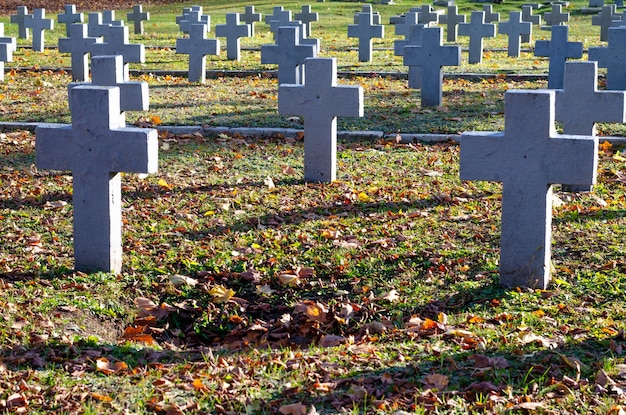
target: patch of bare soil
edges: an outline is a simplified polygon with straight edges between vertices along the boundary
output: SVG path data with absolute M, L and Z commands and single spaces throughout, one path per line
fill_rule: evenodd
M 83 12 L 109 10 L 131 9 L 134 5 L 141 4 L 145 8 L 155 4 L 173 3 L 171 0 L 114 0 L 88 1 L 54 0 L 4 0 L 0 2 L 0 15 L 7 15 L 14 14 L 18 6 L 27 6 L 29 11 L 38 8 L 45 8 L 47 13 L 63 11 L 65 4 L 75 4 L 77 11 Z

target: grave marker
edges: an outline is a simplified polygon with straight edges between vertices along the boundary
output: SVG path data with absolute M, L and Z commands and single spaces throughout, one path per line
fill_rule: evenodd
M 500 249 L 500 283 L 507 287 L 527 287 L 545 289 L 550 281 L 552 184 L 595 184 L 598 159 L 598 139 L 593 137 L 557 135 L 555 126 L 555 91 L 514 91 L 510 90 L 505 93 L 505 132 L 470 132 L 462 134 L 460 148 L 460 179 L 498 181 L 503 183 Z
M 240 37 L 251 37 L 251 27 L 247 24 L 240 24 L 240 17 L 239 13 L 226 13 L 226 23 L 222 25 L 216 25 L 215 32 L 217 37 L 225 37 L 226 41 L 227 59 L 239 61 L 240 59 Z
M 133 22 L 134 26 L 134 34 L 144 34 L 144 28 L 143 21 L 150 21 L 150 16 L 149 12 L 143 12 L 143 5 L 134 5 L 133 8 L 133 12 L 127 14 L 127 20 Z
M 189 60 L 188 80 L 191 82 L 204 82 L 206 77 L 206 55 L 219 55 L 220 51 L 220 43 L 218 39 L 206 39 L 206 26 L 203 24 L 195 24 L 191 26 L 189 38 L 180 38 L 176 40 L 176 54 L 189 54 Z
M 255 6 L 246 6 L 244 13 L 240 15 L 240 20 L 245 23 L 249 25 L 251 29 L 250 37 L 255 35 L 255 23 L 260 22 L 262 18 L 262 13 L 255 13 Z
M 492 11 L 492 7 L 494 7 L 490 4 L 488 5 L 483 5 L 483 11 L 485 15 L 484 22 L 487 23 L 499 22 L 500 20 L 500 13 Z
M 579 62 L 568 62 L 565 67 L 564 88 L 556 90 L 555 119 L 563 124 L 563 134 L 587 136 L 595 136 L 597 132 L 595 126 L 596 122 L 611 122 L 622 123 L 626 122 L 626 91 L 598 91 L 597 86 L 598 71 L 596 61 L 581 61 Z M 570 184 L 567 190 L 578 192 L 585 192 L 593 190 L 590 185 L 582 185 Z
M 122 20 L 116 20 L 115 17 L 115 10 L 104 10 L 102 13 L 102 23 L 105 25 L 123 26 L 124 24 Z
M 455 4 L 451 6 L 448 6 L 448 10 L 447 14 L 440 17 L 439 22 L 446 25 L 446 40 L 449 42 L 456 42 L 458 33 L 458 24 L 466 22 L 466 16 L 462 14 L 458 14 L 458 8 Z
M 418 24 L 419 18 L 419 12 L 407 12 L 401 22 L 395 23 L 394 29 L 395 35 L 403 36 L 407 37 L 410 27 L 414 25 Z
M 122 268 L 121 172 L 156 173 L 158 165 L 158 136 L 155 129 L 127 128 L 119 106 L 119 88 L 83 85 L 71 89 L 69 93 L 72 111 L 72 125 L 36 127 L 36 164 L 39 169 L 70 170 L 73 175 L 73 216 L 75 269 L 82 272 L 101 271 L 119 273 Z
M 422 41 L 420 46 L 409 45 L 405 46 L 403 61 L 405 66 L 417 66 L 421 67 L 421 105 L 425 107 L 440 106 L 442 102 L 442 83 L 443 79 L 442 70 L 442 66 L 458 66 L 461 62 L 461 47 L 456 45 L 444 46 L 442 28 L 426 28 L 422 30 Z
M 359 86 L 338 86 L 336 82 L 337 71 L 335 58 L 307 58 L 305 62 L 305 77 L 303 85 L 283 84 L 279 85 L 278 104 L 278 110 L 281 115 L 296 115 L 304 117 L 304 179 L 309 182 L 331 182 L 336 180 L 337 116 L 362 117 L 364 113 L 363 89 Z
M 292 21 L 293 23 L 292 16 L 292 12 L 288 10 L 275 10 L 273 16 L 266 16 L 266 21 L 268 21 L 269 26 L 270 30 L 273 34 L 275 40 L 276 40 L 277 32 L 278 28 L 282 26 L 288 26 Z M 301 37 L 304 35 L 300 33 Z M 271 17 L 271 19 L 267 19 Z
M 84 19 L 83 13 L 77 13 L 75 5 L 64 5 L 64 14 L 58 14 L 58 23 L 65 24 L 66 28 L 66 35 L 69 39 L 70 35 L 70 29 L 72 24 L 77 23 L 82 23 Z
M 583 46 L 582 42 L 568 42 L 568 26 L 552 26 L 551 41 L 544 40 L 536 41 L 534 55 L 544 57 L 549 57 L 549 65 L 548 88 L 553 89 L 561 89 L 563 85 L 565 63 L 568 58 L 582 58 Z
M 459 36 L 470 36 L 469 45 L 469 62 L 470 64 L 482 62 L 483 45 L 483 38 L 488 37 L 495 37 L 496 33 L 496 28 L 495 24 L 487 23 L 484 22 L 485 15 L 485 11 L 473 11 L 471 14 L 471 19 L 469 23 L 461 23 L 458 30 Z
M 141 63 L 145 61 L 145 48 L 143 44 L 129 44 L 129 28 L 126 26 L 109 26 L 103 42 L 93 44 L 91 52 L 91 56 L 114 55 L 119 55 L 123 56 L 124 66 L 124 80 L 129 80 L 129 63 Z
M 4 37 L 4 24 L 0 22 L 0 82 L 3 81 L 5 76 L 4 71 L 4 63 L 13 61 L 12 54 L 16 49 L 16 39 L 11 37 Z
M 311 5 L 302 5 L 301 11 L 294 14 L 294 19 L 301 21 L 305 26 L 305 36 L 308 37 L 311 35 L 311 23 L 319 21 L 319 13 L 311 11 Z
M 525 34 L 530 37 L 532 33 L 532 23 L 522 21 L 521 11 L 511 11 L 509 14 L 509 21 L 500 23 L 498 27 L 499 33 L 509 35 L 508 44 L 508 56 L 513 57 L 519 57 L 521 50 L 520 44 L 521 36 Z
M 371 62 L 372 58 L 373 38 L 384 38 L 384 26 L 382 25 L 374 24 L 373 19 L 373 15 L 369 13 L 361 13 L 359 16 L 359 23 L 357 24 L 348 26 L 348 37 L 353 38 L 355 37 L 359 39 L 358 49 L 359 59 L 360 62 Z
M 607 47 L 590 47 L 588 53 L 588 59 L 592 61 L 598 61 L 598 67 L 607 68 L 606 77 L 606 89 L 613 90 L 626 90 L 626 65 L 624 59 L 626 56 L 626 26 L 609 28 L 608 43 Z
M 93 44 L 101 42 L 100 37 L 89 37 L 87 25 L 78 23 L 70 25 L 70 34 L 68 38 L 60 38 L 58 42 L 58 48 L 59 52 L 71 54 L 71 63 L 72 79 L 75 81 L 87 81 L 89 77 L 89 64 L 88 55 L 91 51 Z
M 149 90 L 147 82 L 127 81 L 123 80 L 123 58 L 119 55 L 111 56 L 97 56 L 92 58 L 91 63 L 92 80 L 90 84 L 97 86 L 105 86 L 118 87 L 120 91 L 120 110 L 122 113 L 126 111 L 147 111 L 149 108 Z M 86 83 L 73 82 L 69 84 L 69 90 L 80 85 L 86 85 Z M 74 111 L 70 106 L 70 111 Z
M 284 26 L 278 28 L 277 34 L 276 45 L 261 45 L 261 64 L 278 64 L 278 84 L 299 84 L 303 82 L 304 71 L 302 67 L 307 58 L 315 57 L 316 53 L 314 45 L 301 45 L 299 42 L 299 36 L 300 28 L 297 26 Z
M 24 22 L 27 17 L 32 17 L 32 14 L 29 14 L 26 6 L 17 6 L 17 13 L 13 15 L 10 15 L 10 22 L 18 25 L 18 37 L 21 39 L 29 39 L 30 32 L 28 27 L 25 26 Z
M 621 16 L 618 14 L 616 14 L 616 8 L 614 4 L 612 5 L 608 5 L 603 7 L 601 12 L 596 15 L 592 16 L 592 26 L 600 26 L 600 41 L 608 41 L 608 31 L 615 21 L 621 20 Z
M 45 40 L 44 30 L 52 30 L 54 27 L 54 19 L 45 19 L 45 8 L 34 9 L 33 15 L 29 15 L 24 18 L 24 24 L 26 28 L 32 29 L 33 36 L 32 49 L 35 51 L 43 52 Z
M 200 24 L 204 25 L 205 31 L 210 33 L 210 15 L 202 15 L 202 9 L 201 5 L 196 7 L 192 7 L 188 14 L 187 14 L 185 18 L 179 21 L 179 27 L 180 31 L 186 34 L 190 34 L 191 28 L 193 25 Z
M 404 48 L 407 46 L 418 46 L 422 44 L 424 29 L 428 27 L 424 23 L 410 26 L 408 35 L 406 36 L 405 40 L 394 42 L 394 54 L 397 56 L 404 56 Z M 408 66 L 408 87 L 414 89 L 421 89 L 421 66 L 416 65 Z
M 623 19 L 626 17 L 626 11 L 623 11 L 621 15 L 619 14 L 618 14 L 616 19 L 611 22 L 611 27 L 616 27 L 625 26 L 626 24 L 626 20 Z M 608 38 L 608 29 L 607 31 L 607 40 Z
M 14 37 L 8 37 L 4 35 L 4 23 L 0 23 L 0 43 L 6 43 L 10 45 L 11 47 L 11 52 L 15 52 L 17 49 L 17 39 Z
M 543 28 L 550 31 L 553 26 L 560 26 L 569 21 L 570 15 L 569 13 L 562 13 L 562 4 L 552 4 L 551 11 L 544 13 L 544 20 L 547 26 Z
M 533 15 L 533 5 L 522 5 L 522 21 L 529 22 L 533 25 L 541 26 L 541 15 Z M 522 43 L 530 43 L 531 39 L 532 33 L 527 35 L 522 33 L 521 38 Z
M 381 17 L 378 11 L 373 11 L 372 5 L 370 4 L 366 4 L 362 6 L 361 12 L 358 12 L 354 13 L 353 19 L 353 23 L 356 25 L 360 24 L 359 23 L 359 18 L 361 13 L 371 14 L 372 18 L 373 24 L 377 25 L 381 24 Z M 415 11 L 412 8 L 411 11 Z
M 312 45 L 314 48 L 314 56 L 317 56 L 320 50 L 320 43 L 319 39 L 311 38 L 307 38 L 305 34 L 304 24 L 299 21 L 291 21 L 284 25 L 287 26 L 293 26 L 299 28 L 299 44 L 304 45 Z
M 106 30 L 108 30 L 108 25 L 104 25 L 102 22 L 102 17 L 101 13 L 97 12 L 88 13 L 88 20 L 87 24 L 88 30 L 88 36 L 93 37 L 103 37 Z
M 428 26 L 436 26 L 439 22 L 440 17 L 444 14 L 442 10 L 436 10 L 430 5 L 425 4 L 420 7 L 419 12 L 419 23 L 424 24 Z

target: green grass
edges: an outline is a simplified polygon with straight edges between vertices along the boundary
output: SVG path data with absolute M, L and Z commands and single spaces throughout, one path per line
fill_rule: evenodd
M 456 144 L 398 144 L 363 141 L 340 141 L 337 183 L 312 185 L 302 180 L 302 137 L 277 137 L 261 140 L 233 137 L 161 136 L 159 173 L 145 177 L 129 174 L 123 176 L 124 270 L 118 275 L 73 273 L 71 174 L 35 169 L 34 135 L 21 131 L 0 135 L 0 373 L 0 410 L 76 414 L 117 413 L 279 413 L 299 403 L 320 413 L 523 413 L 618 413 L 622 407 L 626 373 L 624 364 L 626 200 L 624 160 L 618 147 L 601 150 L 598 182 L 592 193 L 579 195 L 556 192 L 561 202 L 553 207 L 552 283 L 548 290 L 504 289 L 498 284 L 501 185 L 496 183 L 459 181 L 459 149 Z M 421 109 L 418 94 L 401 81 L 359 73 L 340 82 L 363 85 L 367 98 L 365 119 L 340 119 L 340 129 L 454 133 L 470 130 L 502 130 L 502 97 L 507 88 L 545 88 L 545 81 L 446 80 L 442 108 Z M 276 114 L 276 81 L 264 77 L 220 78 L 199 86 L 174 75 L 139 76 L 151 85 L 151 111 L 127 115 L 130 122 L 140 116 L 160 118 L 164 124 L 299 127 L 302 123 Z M 27 72 L 10 72 L 0 87 L 2 120 L 69 122 L 66 100 L 67 74 L 33 68 L 63 65 L 64 58 L 49 50 L 42 56 L 20 50 Z M 475 71 L 517 70 L 501 52 L 490 51 Z M 335 25 L 343 25 L 360 4 L 328 2 L 316 6 L 334 10 Z M 370 66 L 346 61 L 343 67 L 367 72 L 388 69 L 379 62 Z M 222 10 L 244 9 L 217 2 L 205 7 L 217 22 Z M 152 17 L 171 22 L 183 4 L 175 4 Z M 174 27 L 149 36 L 168 45 L 177 35 Z M 621 134 L 622 124 L 601 125 L 603 134 Z M 172 51 L 160 50 L 161 59 L 176 69 Z M 335 27 L 338 52 L 350 46 Z M 253 51 L 241 65 L 261 68 Z M 235 68 L 222 59 L 210 60 L 214 68 Z M 380 12 L 395 13 L 407 7 L 401 4 Z M 493 6 L 499 12 L 514 7 L 514 3 Z M 571 29 L 591 38 L 592 29 Z M 264 13 L 271 9 L 269 3 L 256 6 Z M 476 5 L 459 4 L 466 11 Z

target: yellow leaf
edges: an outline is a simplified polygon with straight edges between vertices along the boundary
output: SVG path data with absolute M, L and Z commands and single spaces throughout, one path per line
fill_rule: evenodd
M 612 144 L 608 141 L 605 140 L 604 142 L 599 145 L 600 149 L 605 152 L 609 152 L 611 150 L 612 146 Z
M 161 177 L 158 181 L 158 185 L 161 187 L 169 189 L 172 189 L 172 186 L 169 184 L 168 184 L 166 180 L 162 178 Z
M 543 317 L 545 316 L 545 312 L 543 310 L 539 309 L 532 312 L 533 315 L 539 318 Z
M 157 115 L 153 115 L 152 117 L 151 115 L 151 121 L 156 127 L 156 125 L 160 125 L 162 122 L 161 117 Z
M 213 296 L 212 301 L 213 303 L 218 304 L 226 303 L 234 296 L 235 292 L 231 289 L 225 287 L 221 285 L 218 285 L 209 290 L 209 294 Z
M 364 192 L 360 192 L 358 195 L 358 198 L 360 202 L 366 203 L 373 202 L 373 199 Z
M 295 286 L 299 285 L 300 281 L 300 279 L 297 275 L 284 273 L 278 275 L 279 282 L 283 285 L 292 287 Z

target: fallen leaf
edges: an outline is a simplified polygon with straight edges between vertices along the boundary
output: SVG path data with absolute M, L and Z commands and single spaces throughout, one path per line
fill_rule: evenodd
M 234 290 L 227 288 L 222 285 L 217 285 L 209 290 L 209 294 L 213 296 L 212 301 L 215 304 L 222 304 L 228 302 L 235 294 Z
M 443 390 L 448 386 L 449 380 L 447 376 L 439 374 L 430 374 L 425 376 L 421 381 L 424 385 L 424 389 L 436 389 L 439 391 Z
M 294 305 L 294 312 L 304 314 L 306 315 L 308 319 L 318 322 L 323 323 L 328 321 L 328 310 L 325 306 L 318 302 L 314 302 L 310 300 L 304 300 Z
M 275 187 L 276 187 L 272 178 L 268 176 L 264 180 L 264 184 L 270 189 L 275 189 Z
M 300 403 L 294 403 L 296 404 L 292 404 L 284 405 L 279 408 L 279 412 L 284 415 L 307 415 L 307 410 L 306 406 Z
M 174 286 L 178 287 L 186 285 L 192 286 L 192 287 L 196 285 L 198 281 L 190 277 L 188 277 L 183 275 L 176 274 L 169 276 L 169 280 Z
M 154 316 L 155 318 L 160 319 L 165 318 L 171 312 L 175 310 L 175 308 L 163 302 L 160 306 L 156 304 L 151 300 L 143 297 L 139 297 L 134 300 L 135 305 L 138 309 L 138 317 Z
M 292 287 L 294 287 L 300 284 L 300 279 L 297 275 L 285 273 L 280 273 L 277 277 L 281 285 Z
M 344 337 L 336 335 L 324 335 L 319 341 L 319 346 L 322 347 L 334 347 L 339 345 L 345 343 L 348 339 Z
M 382 297 L 382 299 L 390 302 L 391 303 L 396 302 L 400 300 L 400 297 L 397 291 L 398 290 L 393 289 L 390 291 Z
M 117 373 L 128 370 L 128 366 L 124 361 L 119 361 L 111 363 L 107 358 L 103 357 L 96 360 L 96 369 L 100 372 L 108 375 Z

